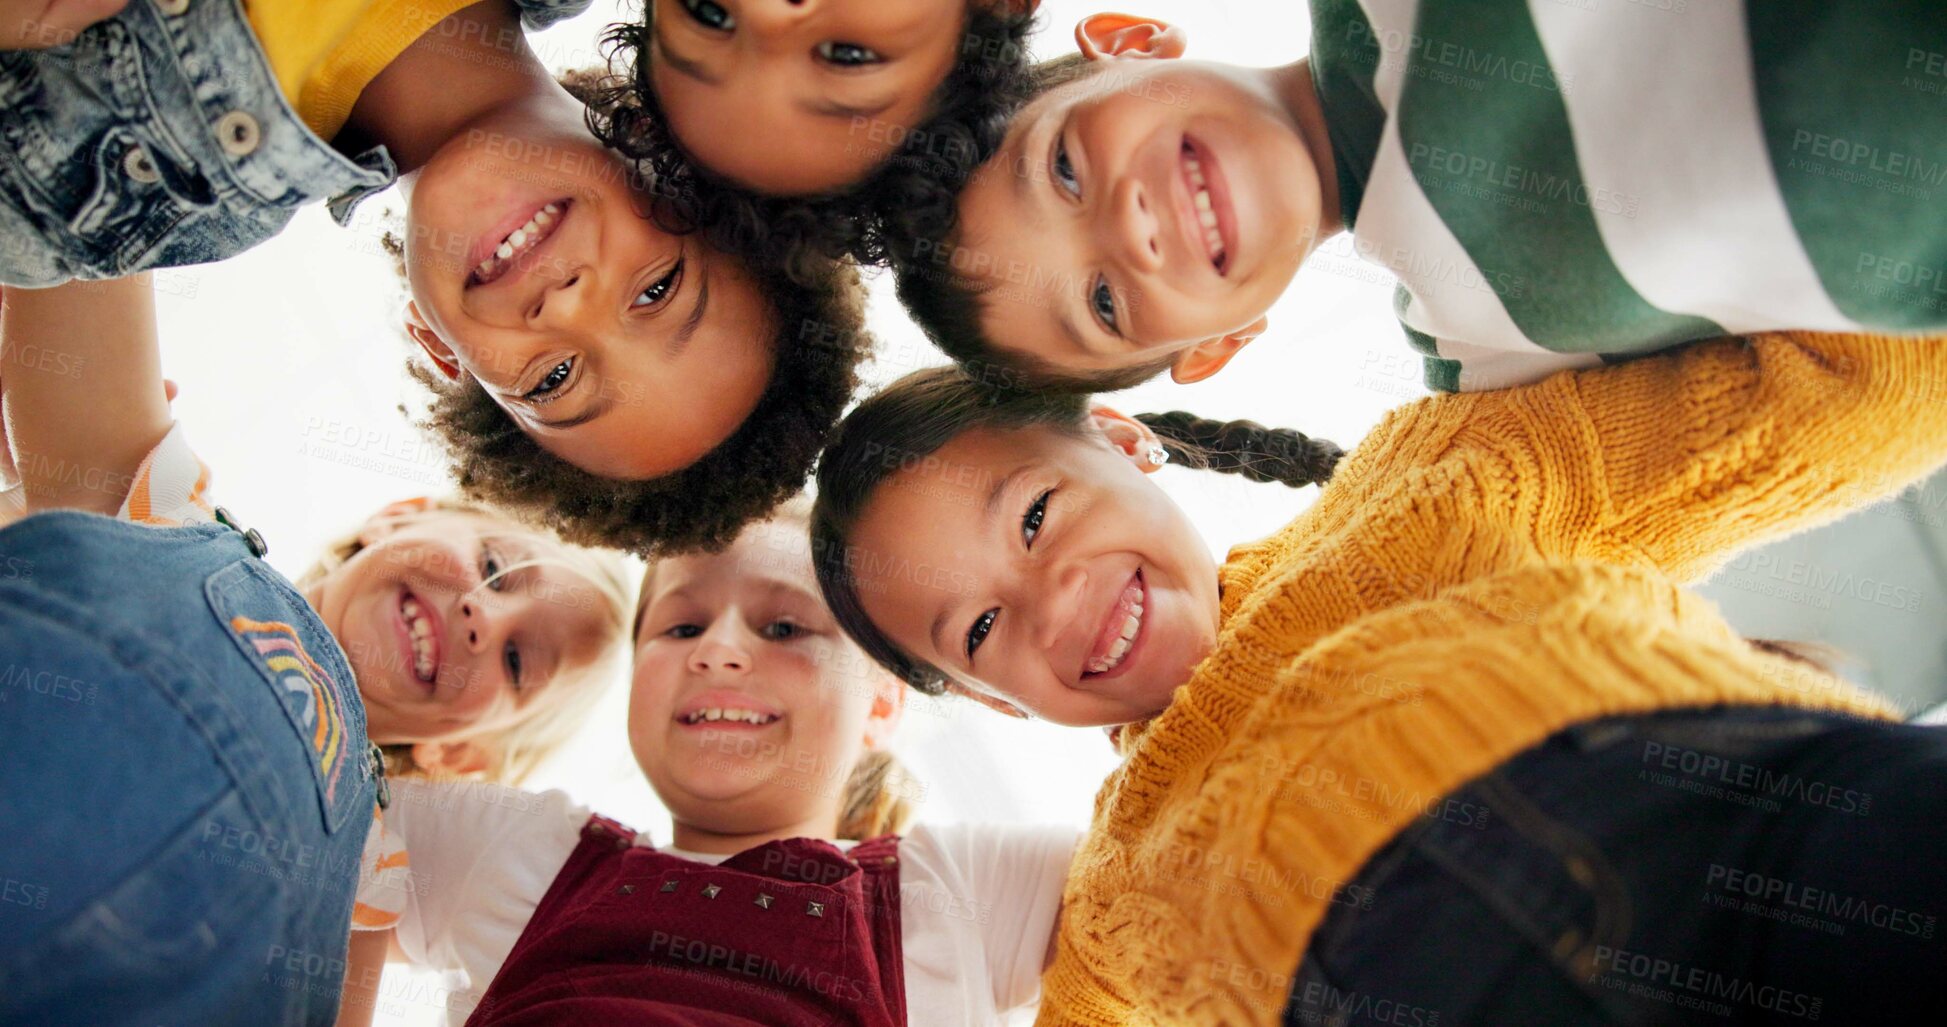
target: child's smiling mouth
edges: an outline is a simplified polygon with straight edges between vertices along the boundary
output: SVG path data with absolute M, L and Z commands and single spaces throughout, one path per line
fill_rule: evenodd
M 411 675 L 425 686 L 429 698 L 436 692 L 441 652 L 440 636 L 442 625 L 437 611 L 410 590 L 402 589 L 398 597 L 396 626 L 401 636 L 401 644 Z
M 1191 220 L 1184 221 L 1183 228 L 1202 249 L 1219 275 L 1224 277 L 1231 265 L 1236 230 L 1227 185 L 1214 155 L 1196 140 L 1185 135 L 1179 149 L 1179 170 L 1190 204 Z
M 1143 638 L 1149 596 L 1140 568 L 1133 573 L 1106 614 L 1084 663 L 1082 680 L 1114 676 L 1123 669 Z
M 566 220 L 573 203 L 571 198 L 560 198 L 538 206 L 524 215 L 515 214 L 522 219 L 511 226 L 504 222 L 478 239 L 468 254 L 471 266 L 466 282 L 466 288 L 489 284 L 503 277 L 525 257 L 535 252 Z
M 677 708 L 672 718 L 678 724 L 687 728 L 706 728 L 756 730 L 776 724 L 784 719 L 784 711 L 735 689 L 713 688 L 687 700 Z

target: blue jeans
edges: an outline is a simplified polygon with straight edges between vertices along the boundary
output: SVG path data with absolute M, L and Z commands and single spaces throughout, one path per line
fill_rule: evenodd
M 362 706 L 343 654 L 298 592 L 252 555 L 239 534 L 215 524 L 158 530 L 72 511 L 39 515 L 0 530 L 0 936 L 0 1024 L 328 1024 L 334 1021 L 343 975 L 358 861 L 372 816 L 374 791 Z
M 1939 920 L 1947 911 L 1947 730 L 1797 711 L 1739 708 L 1617 718 L 1569 728 L 1453 794 L 1487 812 L 1479 818 L 1422 818 L 1371 859 L 1356 879 L 1374 895 L 1370 908 L 1333 906 L 1294 975 L 1284 1015 L 1286 1025 L 1655 1024 L 1947 1023 L 1947 946 Z

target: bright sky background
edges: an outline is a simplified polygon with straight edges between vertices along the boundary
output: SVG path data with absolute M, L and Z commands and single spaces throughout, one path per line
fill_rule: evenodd
M 369 201 L 350 232 L 333 224 L 319 207 L 306 208 L 280 237 L 224 264 L 159 272 L 165 372 L 182 385 L 176 412 L 213 471 L 218 499 L 271 541 L 270 562 L 295 577 L 325 543 L 391 499 L 447 491 L 440 457 L 397 409 L 418 390 L 401 371 L 409 346 L 397 328 L 404 295 L 377 243 L 396 195 Z M 1392 406 L 1422 394 L 1419 364 L 1390 315 L 1391 276 L 1352 257 L 1343 236 L 1314 258 L 1270 316 L 1270 330 L 1218 378 L 1194 387 L 1152 382 L 1113 401 L 1129 412 L 1183 408 L 1207 416 L 1246 417 L 1334 439 L 1350 447 Z M 896 749 L 926 785 L 923 819 L 1086 822 L 1096 787 L 1113 762 L 1102 733 L 1011 721 L 964 702 L 911 703 Z M 1309 29 L 1306 5 L 1295 0 L 1144 0 L 1135 10 L 1174 20 L 1189 32 L 1190 56 L 1258 66 L 1302 57 Z M 581 801 L 666 840 L 668 819 L 634 767 L 621 730 L 625 691 L 619 680 L 572 750 L 543 771 L 536 786 L 564 788 Z M 1189 511 L 1214 553 L 1270 532 L 1297 514 L 1316 495 L 1214 474 L 1167 468 L 1157 479 Z M 882 354 L 868 372 L 875 385 L 941 359 L 906 319 L 885 281 L 874 281 L 871 320 Z M 544 60 L 557 69 L 593 64 L 595 37 L 631 5 L 599 0 L 593 10 L 537 37 Z M 1072 51 L 1072 25 L 1097 5 L 1076 0 L 1046 0 L 1038 57 Z M 378 1022 L 392 1024 L 437 1023 L 437 1010 L 395 979 Z

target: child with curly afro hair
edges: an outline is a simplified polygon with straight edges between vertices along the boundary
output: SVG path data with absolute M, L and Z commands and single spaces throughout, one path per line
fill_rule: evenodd
M 613 25 L 606 39 L 615 87 L 598 100 L 607 116 L 595 132 L 612 148 L 636 159 L 654 174 L 658 220 L 702 228 L 712 244 L 731 253 L 777 261 L 789 273 L 814 276 L 821 259 L 846 258 L 869 264 L 889 264 L 894 239 L 942 234 L 966 179 L 1000 146 L 1010 115 L 1031 93 L 1026 43 L 1039 0 L 829 0 L 821 4 L 785 5 L 734 0 L 647 0 L 642 21 Z
M 668 231 L 666 253 L 645 255 L 637 299 L 621 319 L 641 323 L 640 357 L 613 367 L 590 367 L 589 353 L 577 353 L 576 331 L 561 331 L 549 350 L 495 372 L 515 387 L 492 384 L 454 360 L 440 333 L 415 305 L 408 307 L 406 330 L 430 360 L 412 362 L 408 371 L 433 394 L 420 425 L 443 446 L 464 494 L 546 527 L 575 544 L 607 546 L 649 556 L 720 548 L 802 488 L 827 434 L 858 387 L 857 365 L 872 345 L 864 326 L 864 292 L 856 270 L 834 260 L 804 260 L 788 275 L 777 261 L 731 257 L 681 225 L 657 226 Z M 586 105 L 618 91 L 597 71 L 565 74 L 561 84 Z M 551 304 L 572 314 L 574 267 L 544 293 L 542 309 L 510 312 L 515 320 L 545 317 Z M 387 240 L 409 281 L 416 274 L 410 241 Z M 630 190 L 648 198 L 655 181 L 631 170 Z M 703 315 L 714 305 L 727 315 L 713 337 Z M 650 414 L 653 424 L 608 413 L 616 408 Z M 607 125 L 602 107 L 589 106 L 590 127 Z M 741 299 L 755 299 L 741 311 L 725 307 Z

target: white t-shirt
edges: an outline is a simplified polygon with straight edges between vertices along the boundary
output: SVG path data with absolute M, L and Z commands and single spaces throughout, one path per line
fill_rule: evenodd
M 1079 831 L 1070 827 L 971 824 L 915 827 L 900 843 L 900 882 L 906 1001 L 911 1022 L 932 1025 L 995 1025 L 1006 1011 L 1037 1001 L 1044 958 Z M 399 946 L 414 964 L 456 973 L 451 994 L 442 998 L 450 1024 L 460 1024 L 471 1013 L 574 848 L 591 813 L 559 791 L 535 793 L 488 783 L 423 783 L 405 780 L 394 783 L 386 827 L 400 836 L 411 857 L 403 913 L 396 929 Z M 671 855 L 712 864 L 729 857 L 665 849 Z

